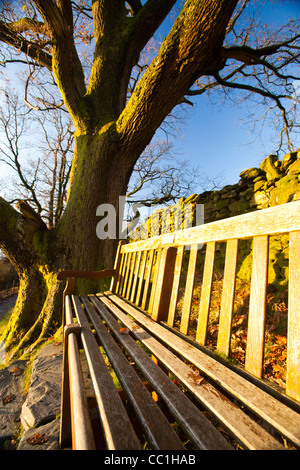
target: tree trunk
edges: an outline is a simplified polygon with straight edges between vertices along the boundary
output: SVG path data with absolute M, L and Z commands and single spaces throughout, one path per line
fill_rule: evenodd
M 88 89 L 85 84 L 83 71 L 74 45 L 71 2 L 49 2 L 33 0 L 45 22 L 52 46 L 50 62 L 48 55 L 43 64 L 52 69 L 58 86 L 75 127 L 75 148 L 70 178 L 68 200 L 64 214 L 56 227 L 48 229 L 24 210 L 23 216 L 0 198 L 0 246 L 13 263 L 22 280 L 18 300 L 9 324 L 4 334 L 7 348 L 12 350 L 11 357 L 15 357 L 35 347 L 57 328 L 60 321 L 62 284 L 57 281 L 57 272 L 62 269 L 95 270 L 112 267 L 118 235 L 119 219 L 119 196 L 125 195 L 132 170 L 139 156 L 165 118 L 182 99 L 197 78 L 220 69 L 223 64 L 222 47 L 227 25 L 238 0 L 207 0 L 203 1 L 187 0 L 170 33 L 162 44 L 160 51 L 140 80 L 126 105 L 126 98 L 130 73 L 137 61 L 140 53 L 173 5 L 175 0 L 148 0 L 143 7 L 137 2 L 138 14 L 130 20 L 126 17 L 125 2 L 95 1 L 93 5 L 95 40 L 95 53 Z M 116 238 L 100 240 L 97 236 L 96 229 L 99 219 L 97 208 L 102 204 L 110 204 L 116 215 Z M 81 293 L 94 292 L 100 288 L 90 281 L 76 283 Z
M 19 295 L 12 315 L 2 338 L 6 345 L 9 359 L 27 354 L 57 330 L 61 322 L 61 306 L 63 283 L 57 280 L 57 274 L 61 269 L 92 270 L 113 267 L 116 246 L 118 241 L 119 213 L 119 195 L 125 195 L 132 168 L 121 163 L 126 157 L 126 151 L 120 148 L 113 124 L 98 134 L 77 136 L 67 207 L 61 220 L 54 229 L 34 229 L 26 244 L 31 255 L 28 259 L 28 269 L 21 266 L 10 255 L 9 247 L 5 250 L 18 272 L 20 279 Z M 100 219 L 96 214 L 97 207 L 105 202 L 115 209 L 116 218 L 116 239 L 99 239 L 95 230 Z M 101 281 L 78 280 L 76 284 L 77 291 L 83 293 L 98 292 L 108 281 Z M 30 222 L 23 216 L 19 215 L 19 222 L 25 224 Z M 15 218 L 17 212 L 12 210 Z
M 60 299 L 62 291 L 56 278 L 56 276 L 50 275 L 46 279 L 37 269 L 32 268 L 29 273 L 25 273 L 20 276 L 20 286 L 17 300 L 14 309 L 2 338 L 5 344 L 8 355 L 7 359 L 10 360 L 23 354 L 30 352 L 28 348 L 33 345 L 35 347 L 46 338 L 51 336 L 61 323 L 60 305 L 61 301 Z
M 63 267 L 67 268 L 92 270 L 112 266 L 116 243 L 109 240 L 107 242 L 99 240 L 96 234 L 96 229 L 99 218 L 96 214 L 98 206 L 105 203 L 113 205 L 118 215 L 119 201 L 119 196 L 126 194 L 130 173 L 122 163 L 122 148 L 119 148 L 118 139 L 114 129 L 114 124 L 112 124 L 98 134 L 83 135 L 76 138 L 76 145 L 67 204 L 65 212 L 57 227 L 57 236 L 63 251 L 60 255 L 64 260 Z

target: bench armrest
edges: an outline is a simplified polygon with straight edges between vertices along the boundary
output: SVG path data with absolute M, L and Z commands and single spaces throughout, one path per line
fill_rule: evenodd
M 113 277 L 117 274 L 115 269 L 105 269 L 107 270 L 95 271 L 90 271 L 70 270 L 66 270 L 60 271 L 57 277 L 58 280 L 61 280 L 71 278 L 75 278 L 90 279 L 95 280 L 107 277 Z

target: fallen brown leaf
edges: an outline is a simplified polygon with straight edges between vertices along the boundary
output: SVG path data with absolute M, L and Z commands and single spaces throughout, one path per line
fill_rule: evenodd
M 3 397 L 2 403 L 3 401 L 3 405 L 5 405 L 9 403 L 14 400 L 15 400 L 16 396 L 12 394 L 9 395 L 4 398 Z
M 129 334 L 130 330 L 127 328 L 122 328 L 118 331 L 122 334 Z
M 15 376 L 17 376 L 21 374 L 22 372 L 20 369 L 16 368 L 12 369 L 14 370 L 9 371 L 9 374 Z
M 37 433 L 36 434 L 30 437 L 27 441 L 30 445 L 40 445 L 48 441 L 49 440 L 49 436 L 47 437 L 45 437 L 45 434 L 41 434 Z
M 193 384 L 198 385 L 202 385 L 200 384 L 204 381 L 204 377 L 203 377 L 198 373 L 197 373 L 192 372 L 188 374 L 189 376 L 190 377 L 191 377 Z

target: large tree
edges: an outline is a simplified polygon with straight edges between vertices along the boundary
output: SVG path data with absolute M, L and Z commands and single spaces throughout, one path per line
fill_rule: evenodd
M 91 1 L 51 0 L 34 0 L 25 2 L 3 1 L 0 25 L 3 62 L 23 61 L 48 70 L 54 77 L 66 108 L 72 119 L 75 132 L 75 148 L 72 162 L 67 203 L 63 215 L 55 226 L 50 229 L 25 205 L 19 204 L 18 210 L 0 197 L 0 247 L 8 255 L 20 276 L 20 290 L 16 306 L 3 338 L 12 355 L 40 342 L 60 323 L 61 286 L 56 276 L 60 269 L 80 269 L 97 270 L 111 265 L 116 244 L 114 240 L 99 240 L 96 235 L 97 207 L 104 203 L 113 204 L 118 215 L 119 195 L 125 195 L 135 163 L 169 113 L 179 104 L 190 102 L 191 97 L 215 86 L 241 88 L 249 92 L 256 92 L 265 99 L 273 99 L 277 106 L 286 109 L 283 102 L 289 93 L 273 92 L 267 85 L 286 87 L 296 78 L 285 69 L 299 57 L 298 35 L 293 21 L 280 34 L 266 34 L 258 39 L 249 27 L 242 27 L 237 35 L 237 25 L 251 0 L 187 0 L 180 2 L 173 0 L 95 0 Z M 176 3 L 180 3 L 175 22 L 150 65 L 132 82 L 132 72 L 138 63 L 141 53 Z M 93 57 L 86 58 L 77 48 L 78 28 L 81 14 L 92 24 L 81 31 L 85 41 L 91 41 L 94 46 Z M 247 67 L 260 68 L 259 82 L 254 85 L 247 83 Z M 81 290 L 95 288 L 86 281 L 79 286 Z M 243 82 L 235 82 L 238 75 Z

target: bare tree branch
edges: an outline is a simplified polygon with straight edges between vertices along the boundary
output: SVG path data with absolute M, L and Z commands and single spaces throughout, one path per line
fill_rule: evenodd
M 275 108 L 280 112 L 282 125 L 279 133 L 280 137 L 279 150 L 282 146 L 285 137 L 288 149 L 292 150 L 291 131 L 295 129 L 295 115 L 297 103 L 294 96 L 294 85 L 300 78 L 296 72 L 295 65 L 300 63 L 300 36 L 297 24 L 297 19 L 293 19 L 279 29 L 266 30 L 259 34 L 257 18 L 258 14 L 255 8 L 251 10 L 251 14 L 248 19 L 239 25 L 238 18 L 242 18 L 241 11 L 245 12 L 249 2 L 240 0 L 240 6 L 241 10 L 237 9 L 228 27 L 226 45 L 223 49 L 220 66 L 197 80 L 192 88 L 186 93 L 187 97 L 202 95 L 213 90 L 222 90 L 225 98 L 229 96 L 237 101 L 242 99 L 243 94 L 230 95 L 226 90 L 246 92 L 245 97 L 254 99 L 255 96 L 260 97 L 262 104 L 275 114 Z M 271 106 L 272 101 L 277 107 Z M 260 118 L 256 116 L 256 122 Z
M 142 5 L 140 0 L 131 0 L 127 1 L 127 3 L 129 6 L 131 10 L 133 15 L 135 15 L 142 9 Z
M 192 167 L 188 161 L 175 154 L 173 147 L 173 143 L 168 140 L 160 140 L 158 139 L 147 147 L 135 165 L 126 197 L 128 204 L 134 204 L 138 203 L 147 206 L 154 204 L 166 204 L 171 202 L 175 203 L 179 198 L 188 196 L 195 191 L 200 189 L 209 190 L 215 189 L 220 186 L 220 180 L 219 176 L 212 180 L 197 167 Z
M 52 69 L 52 59 L 51 55 L 43 49 L 45 45 L 38 44 L 31 41 L 27 40 L 17 32 L 10 28 L 2 21 L 0 21 L 0 41 L 1 41 L 13 47 L 18 51 L 24 53 L 29 56 L 32 60 L 39 62 L 43 66 L 50 70 Z
M 85 96 L 86 90 L 83 69 L 74 43 L 73 32 L 73 21 L 71 3 L 69 0 L 63 2 L 59 1 L 56 3 L 45 0 L 33 0 L 33 2 L 43 18 L 45 23 L 49 29 L 52 42 L 52 67 L 57 80 L 60 84 L 60 88 L 65 104 L 73 118 L 75 125 L 82 129 L 83 123 L 83 117 L 88 115 L 83 97 Z
M 187 91 L 199 76 L 207 73 L 207 64 L 203 62 L 202 57 L 215 58 L 208 62 L 218 64 L 220 59 L 218 51 L 223 40 L 228 22 L 236 5 L 237 0 L 221 1 L 214 5 L 214 9 L 202 2 L 193 2 L 193 9 L 187 0 L 172 29 L 162 45 L 160 51 L 140 80 L 124 111 L 117 122 L 117 129 L 121 136 L 121 141 L 126 142 L 129 148 L 143 150 L 153 135 L 151 130 L 152 126 L 159 127 L 162 121 L 183 98 Z M 214 30 L 214 43 L 208 32 L 212 17 L 218 26 L 218 31 Z M 133 135 L 133 131 L 143 135 L 143 141 L 131 139 Z M 189 23 L 189 30 L 187 35 L 186 27 Z M 204 28 L 203 21 L 204 15 L 206 19 Z M 190 47 L 194 48 L 191 55 Z
M 279 52 L 279 50 L 286 46 L 290 47 L 300 38 L 300 34 L 298 34 L 287 40 L 283 41 L 279 43 L 264 47 L 255 49 L 251 47 L 247 46 L 234 46 L 228 47 L 223 49 L 223 57 L 226 59 L 235 59 L 242 62 L 247 65 L 257 64 L 261 64 L 261 57 L 273 55 Z M 300 49 L 299 53 L 294 55 L 294 59 L 300 58 Z

